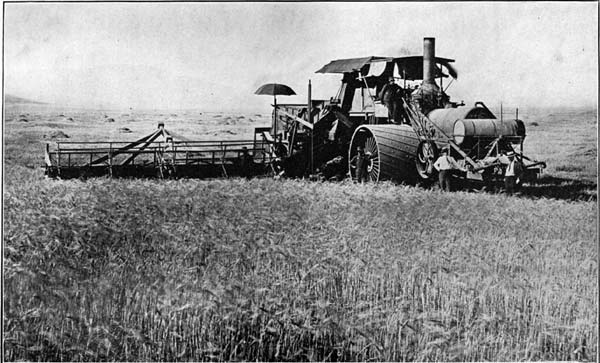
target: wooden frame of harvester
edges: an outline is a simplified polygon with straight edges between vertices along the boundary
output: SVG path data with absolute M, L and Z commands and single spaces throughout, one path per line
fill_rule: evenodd
M 204 178 L 211 177 L 246 176 L 264 174 L 271 164 L 272 156 L 261 134 L 271 128 L 255 128 L 256 133 L 253 140 L 192 141 L 168 131 L 161 121 L 156 131 L 138 140 L 131 142 L 105 141 L 71 142 L 57 142 L 53 150 L 47 143 L 45 152 L 46 174 L 51 177 L 68 178 L 91 177 L 105 175 L 116 177 L 157 177 L 161 178 L 174 177 Z
M 334 60 L 316 72 L 342 74 L 342 82 L 337 95 L 329 100 L 312 100 L 310 80 L 308 86 L 308 102 L 304 104 L 275 103 L 271 127 L 256 128 L 253 141 L 193 141 L 177 138 L 160 124 L 157 131 L 135 142 L 125 143 L 108 142 L 58 143 L 54 150 L 46 149 L 46 173 L 51 176 L 72 177 L 108 174 L 113 176 L 208 177 L 266 174 L 274 171 L 292 177 L 304 177 L 318 172 L 326 177 L 355 175 L 351 161 L 360 145 L 369 153 L 368 179 L 374 182 L 387 179 L 411 183 L 427 183 L 435 180 L 436 172 L 432 165 L 443 148 L 448 148 L 463 170 L 454 174 L 459 178 L 487 182 L 502 181 L 506 167 L 504 155 L 514 154 L 523 171 L 518 177 L 518 182 L 535 180 L 546 164 L 523 155 L 523 143 L 526 135 L 524 123 L 516 115 L 514 119 L 504 119 L 501 111 L 500 120 L 480 101 L 469 107 L 452 101 L 445 92 L 458 74 L 452 66 L 454 60 L 435 56 L 435 38 L 424 38 L 423 56 L 385 57 L 370 57 Z M 390 77 L 404 82 L 397 100 L 399 107 L 394 122 L 389 121 L 387 108 L 376 98 Z M 250 171 L 242 161 L 246 152 L 252 160 Z M 444 89 L 444 78 L 453 78 Z

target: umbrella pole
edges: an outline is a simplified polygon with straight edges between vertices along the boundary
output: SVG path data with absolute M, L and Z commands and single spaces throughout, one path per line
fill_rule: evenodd
M 311 89 L 311 81 L 309 78 L 308 87 L 308 91 L 307 114 L 307 118 L 308 122 L 312 125 L 311 133 L 310 158 L 310 163 L 311 175 L 315 174 L 314 173 L 314 125 L 312 116 L 312 112 Z
M 274 117 L 273 124 L 274 136 L 276 140 L 277 138 L 277 106 L 276 95 L 274 95 Z

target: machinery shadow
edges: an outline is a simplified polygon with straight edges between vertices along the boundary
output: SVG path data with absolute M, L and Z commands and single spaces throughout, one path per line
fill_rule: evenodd
M 551 176 L 544 176 L 534 183 L 523 185 L 519 192 L 520 196 L 535 198 L 549 198 L 573 201 L 597 201 L 597 183 L 590 181 L 555 177 Z
M 534 199 L 543 198 L 547 198 L 571 201 L 597 201 L 597 183 L 590 181 L 556 177 L 550 176 L 544 176 L 533 183 L 529 183 L 522 185 L 518 191 L 513 194 L 514 196 Z M 493 194 L 501 194 L 506 192 L 500 185 L 492 189 L 468 188 L 480 192 L 485 192 Z

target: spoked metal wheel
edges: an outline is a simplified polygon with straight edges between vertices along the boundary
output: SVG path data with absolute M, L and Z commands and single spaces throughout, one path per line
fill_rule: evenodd
M 428 141 L 424 141 L 419 144 L 417 149 L 417 153 L 415 161 L 417 171 L 419 175 L 422 179 L 430 179 L 434 176 L 435 172 L 433 165 L 438 155 L 438 149 L 435 143 Z
M 367 170 L 369 176 L 369 180 L 375 182 L 379 180 L 380 168 L 379 151 L 378 153 L 377 143 L 374 137 L 371 136 L 366 138 L 364 146 L 365 154 L 369 156 L 369 161 Z
M 410 126 L 404 125 L 361 125 L 355 131 L 352 137 L 349 149 L 349 162 L 356 155 L 358 146 L 364 147 L 365 153 L 369 153 L 371 157 L 367 168 L 369 180 L 375 182 L 383 180 L 412 181 L 417 178 L 417 173 L 415 170 L 415 161 L 417 148 L 419 143 L 419 139 Z M 350 162 L 349 169 L 352 177 L 356 177 L 356 169 Z
M 349 150 L 349 164 L 350 174 L 353 179 L 357 177 L 356 161 L 352 162 L 352 160 L 358 153 L 358 147 L 363 147 L 365 153 L 369 158 L 367 165 L 367 169 L 368 181 L 375 182 L 379 181 L 381 167 L 380 158 L 377 142 L 374 136 L 370 133 L 368 129 L 361 129 L 354 133 Z

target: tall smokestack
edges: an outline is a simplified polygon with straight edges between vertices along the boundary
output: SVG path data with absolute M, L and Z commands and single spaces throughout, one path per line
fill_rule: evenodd
M 423 49 L 423 85 L 426 89 L 430 88 L 437 89 L 435 82 L 435 38 L 424 38 Z

